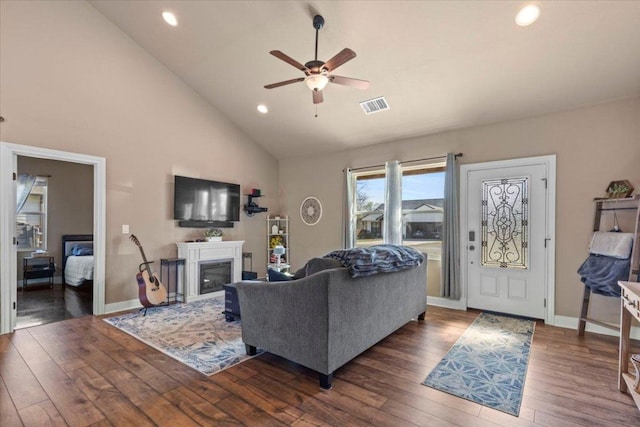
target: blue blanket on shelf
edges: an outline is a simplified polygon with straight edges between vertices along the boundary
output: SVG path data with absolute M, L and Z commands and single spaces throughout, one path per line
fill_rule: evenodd
M 424 262 L 425 257 L 422 253 L 411 247 L 385 244 L 362 248 L 357 248 L 341 250 L 337 250 L 325 255 L 325 258 L 333 258 L 339 260 L 349 271 L 352 277 L 367 276 L 379 273 L 383 273 L 394 272 L 415 267 Z
M 608 296 L 620 297 L 620 288 L 617 282 L 621 280 L 628 280 L 630 265 L 630 259 L 621 259 L 591 254 L 578 269 L 578 273 L 581 277 L 581 281 L 590 288 L 593 293 Z

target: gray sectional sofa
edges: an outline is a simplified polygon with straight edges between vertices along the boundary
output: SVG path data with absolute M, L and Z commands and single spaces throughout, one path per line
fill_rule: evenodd
M 249 354 L 255 354 L 258 348 L 285 358 L 319 372 L 320 387 L 330 389 L 334 371 L 373 345 L 413 319 L 424 319 L 426 307 L 426 261 L 417 267 L 393 273 L 379 273 L 371 276 L 352 278 L 346 267 L 333 268 L 315 273 L 301 279 L 284 282 L 253 283 L 241 282 L 237 284 L 242 326 L 242 337 Z

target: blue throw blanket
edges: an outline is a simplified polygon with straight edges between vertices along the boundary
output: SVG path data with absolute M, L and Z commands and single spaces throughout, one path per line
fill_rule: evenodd
M 620 288 L 617 282 L 620 280 L 628 280 L 630 265 L 630 259 L 621 259 L 591 254 L 578 269 L 578 273 L 581 277 L 581 281 L 590 288 L 593 293 L 608 296 L 620 297 L 621 293 Z
M 342 250 L 336 250 L 324 256 L 326 258 L 333 258 L 339 260 L 349 271 L 352 277 L 367 276 L 383 272 L 395 272 L 415 267 L 424 262 L 425 256 L 420 252 L 413 248 L 405 246 L 389 245 L 377 245 L 365 248 L 357 248 Z

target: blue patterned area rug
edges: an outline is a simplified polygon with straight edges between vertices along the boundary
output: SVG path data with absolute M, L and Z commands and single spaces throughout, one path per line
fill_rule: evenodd
M 478 317 L 461 336 L 447 354 L 431 372 L 422 384 L 515 416 L 519 415 L 522 396 L 529 358 L 531 343 L 535 327 L 535 321 L 498 315 L 483 312 Z
M 142 311 L 104 319 L 104 321 L 120 329 L 126 333 L 206 375 L 211 375 L 252 357 L 246 355 L 245 346 L 241 338 L 241 326 L 239 321 L 226 322 L 223 314 L 224 308 L 224 296 L 184 304 L 180 303 L 167 306 L 150 308 L 144 317 Z

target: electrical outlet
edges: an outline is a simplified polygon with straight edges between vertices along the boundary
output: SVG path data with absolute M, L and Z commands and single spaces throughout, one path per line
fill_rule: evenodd
M 122 234 L 129 234 L 130 230 L 130 229 L 129 225 L 122 225 Z

